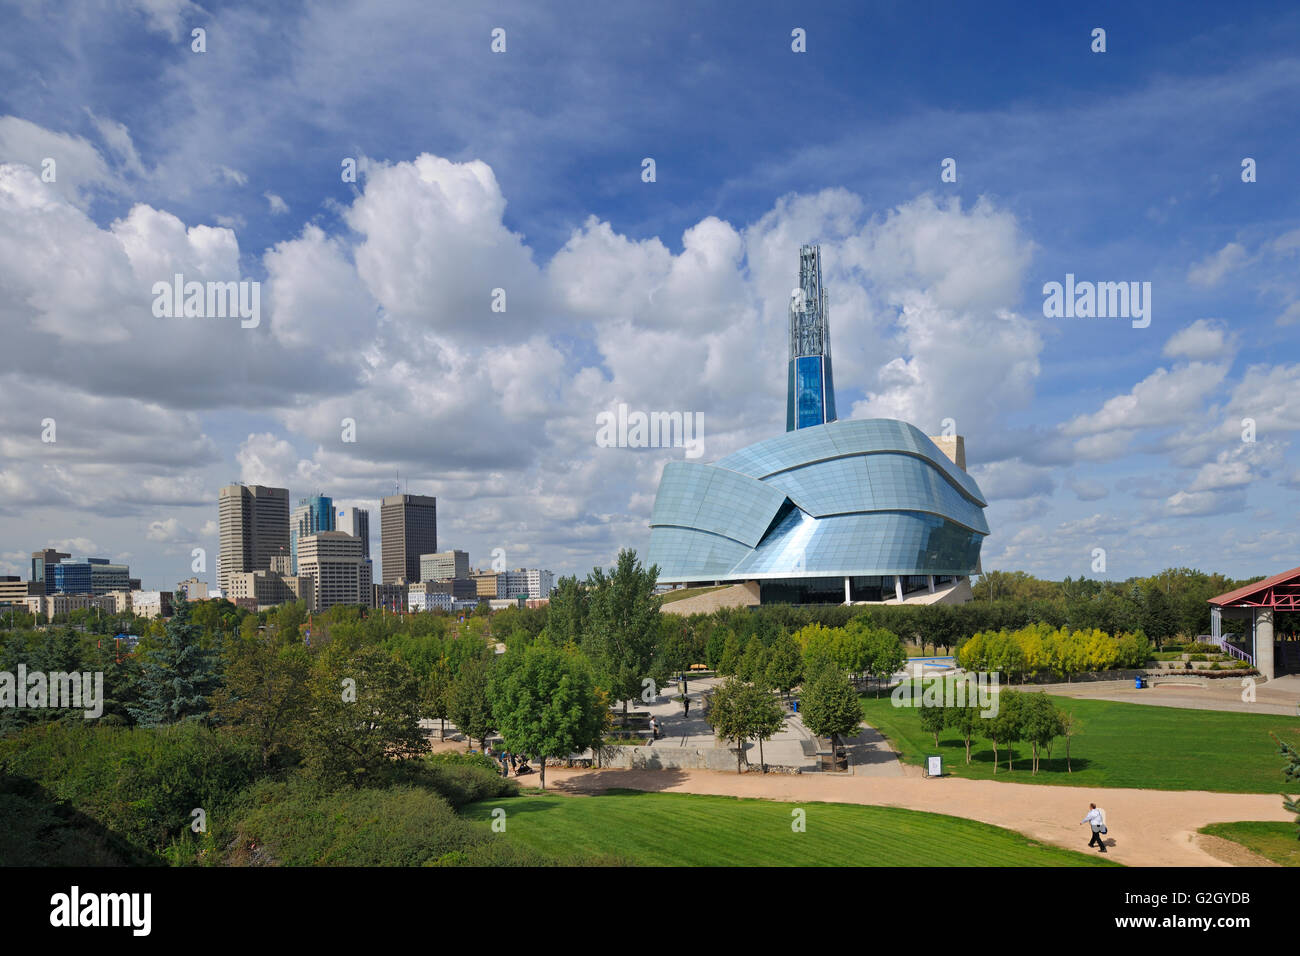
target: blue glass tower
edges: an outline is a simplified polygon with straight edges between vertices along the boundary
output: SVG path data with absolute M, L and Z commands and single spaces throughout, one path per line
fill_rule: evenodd
M 290 524 L 290 537 L 292 568 L 297 573 L 297 555 L 299 538 L 327 531 L 335 531 L 335 514 L 331 497 L 319 495 L 300 498 L 298 506 L 292 513 Z
M 822 282 L 819 245 L 805 245 L 800 247 L 800 286 L 792 292 L 789 315 L 790 343 L 790 357 L 788 369 L 787 432 L 836 421 L 831 357 L 829 344 L 827 294 Z

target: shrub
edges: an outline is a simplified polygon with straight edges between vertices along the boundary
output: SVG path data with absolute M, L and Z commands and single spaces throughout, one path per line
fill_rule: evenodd
M 95 727 L 82 722 L 54 722 L 34 725 L 15 736 L 0 740 L 0 773 L 25 778 L 43 788 L 54 801 L 62 801 L 138 849 L 156 854 L 190 827 L 192 809 L 203 808 L 211 819 L 256 778 L 262 764 L 256 746 L 245 738 L 216 732 L 193 723 L 154 728 Z
M 428 755 L 425 759 L 427 763 L 433 766 L 476 766 L 500 776 L 500 766 L 497 761 L 480 752 L 468 753 L 451 750 L 438 752 Z

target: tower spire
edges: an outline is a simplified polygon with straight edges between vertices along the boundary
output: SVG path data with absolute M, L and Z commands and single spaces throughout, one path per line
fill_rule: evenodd
M 792 290 L 789 311 L 789 336 L 790 354 L 788 370 L 787 413 L 787 432 L 836 420 L 831 358 L 829 340 L 827 291 L 822 283 L 820 245 L 803 245 L 800 250 L 799 287 Z

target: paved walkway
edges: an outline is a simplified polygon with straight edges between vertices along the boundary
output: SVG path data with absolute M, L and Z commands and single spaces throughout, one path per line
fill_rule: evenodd
M 1241 696 L 1245 690 L 1239 678 L 1207 679 L 1205 688 L 1190 684 L 1166 683 L 1138 690 L 1131 681 L 1091 681 L 1072 683 L 1013 685 L 1017 689 L 1044 690 L 1054 695 L 1181 708 L 1217 710 L 1246 713 L 1300 716 L 1300 675 L 1288 675 L 1281 678 L 1255 684 L 1255 702 L 1243 701 Z
M 799 803 L 816 801 L 901 807 L 970 818 L 1017 831 L 1044 842 L 1088 853 L 1089 829 L 1079 823 L 1093 800 L 1106 810 L 1110 834 L 1106 837 L 1110 859 L 1131 866 L 1224 866 L 1231 865 L 1207 851 L 1196 831 L 1208 823 L 1247 820 L 1292 821 L 1276 795 L 1121 789 L 1092 789 L 957 778 L 926 779 L 914 776 L 890 779 L 834 774 L 769 775 L 677 770 L 570 770 L 547 768 L 548 789 L 577 794 L 620 788 L 648 791 L 742 796 Z M 809 809 L 809 825 L 815 825 L 815 809 Z

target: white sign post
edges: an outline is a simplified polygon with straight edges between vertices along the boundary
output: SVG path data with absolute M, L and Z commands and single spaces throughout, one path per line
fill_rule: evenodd
M 942 762 L 942 756 L 931 755 L 926 757 L 926 776 L 931 777 L 943 777 Z

